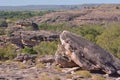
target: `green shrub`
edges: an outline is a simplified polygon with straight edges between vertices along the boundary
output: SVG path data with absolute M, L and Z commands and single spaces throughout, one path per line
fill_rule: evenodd
M 53 24 L 43 23 L 38 26 L 40 30 L 44 30 L 57 31 L 62 31 L 67 29 L 66 24 L 65 23 L 57 24 Z M 69 27 L 68 26 L 68 28 L 69 28 Z
M 14 20 L 18 19 L 16 20 L 20 19 L 24 19 L 29 18 L 35 16 L 41 16 L 48 13 L 52 12 L 54 11 L 45 10 L 47 11 L 0 11 L 0 18 L 5 18 Z
M 22 49 L 22 52 L 26 54 L 37 54 L 37 53 L 33 48 L 25 47 L 26 48 Z
M 86 78 L 91 78 L 92 76 L 90 72 L 89 71 L 81 70 L 82 71 L 77 71 L 76 74 Z
M 98 25 L 85 25 L 77 30 L 80 30 L 78 31 L 80 35 L 93 42 L 96 42 L 96 38 L 99 34 L 100 36 L 104 30 L 104 28 L 102 26 Z
M 46 68 L 45 65 L 46 64 L 41 63 L 37 63 L 36 66 L 36 68 Z
M 82 26 L 70 27 L 67 23 L 55 24 L 51 24 L 53 25 L 46 23 L 42 23 L 44 24 L 40 24 L 39 27 L 40 30 L 46 30 L 55 31 L 59 31 L 68 30 L 69 31 L 80 35 L 93 42 L 96 42 L 96 37 L 101 34 L 104 30 L 104 28 L 100 25 L 85 25 L 81 27 Z
M 34 47 L 34 50 L 38 52 L 39 54 L 43 55 L 48 54 L 53 55 L 57 49 L 58 42 L 54 41 L 50 42 L 42 42 L 38 45 Z
M 120 58 L 120 26 L 118 24 L 114 24 L 112 25 L 104 31 L 101 35 L 97 37 L 97 44 L 99 45 L 110 52 L 117 57 Z
M 6 47 L 0 48 L 0 58 L 1 60 L 8 59 L 14 59 L 15 55 L 16 57 L 15 50 L 15 46 L 9 43 L 8 44 L 7 42 Z

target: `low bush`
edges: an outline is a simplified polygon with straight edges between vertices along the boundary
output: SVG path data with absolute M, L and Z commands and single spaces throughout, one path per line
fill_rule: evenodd
M 92 78 L 94 80 L 107 80 L 105 78 L 99 75 L 93 75 Z
M 16 52 L 15 46 L 10 43 L 8 43 L 7 42 L 6 47 L 0 48 L 0 58 L 1 60 L 14 59 L 14 58 L 16 55 L 15 50 Z
M 49 54 L 50 55 L 54 55 L 57 49 L 58 42 L 57 41 L 54 41 L 50 42 L 42 42 L 38 44 L 40 45 L 35 46 L 34 49 L 37 53 L 38 51 L 38 54 L 43 55 Z
M 25 47 L 25 48 L 21 50 L 22 53 L 29 54 L 37 54 L 37 53 L 33 48 Z
M 86 78 L 91 78 L 92 76 L 90 72 L 88 71 L 83 70 L 81 71 L 77 71 L 76 74 Z

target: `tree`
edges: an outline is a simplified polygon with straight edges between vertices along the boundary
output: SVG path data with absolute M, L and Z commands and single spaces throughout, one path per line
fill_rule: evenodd
M 97 37 L 97 44 L 104 48 L 113 54 L 117 57 L 120 58 L 120 26 L 119 25 L 115 25 L 111 27 L 106 29 L 101 35 Z
M 87 26 L 83 26 L 80 30 L 80 34 L 87 39 L 93 42 L 96 42 L 96 38 L 99 34 L 100 36 L 104 30 L 102 29 L 105 29 L 101 26 L 97 25 L 89 25 Z

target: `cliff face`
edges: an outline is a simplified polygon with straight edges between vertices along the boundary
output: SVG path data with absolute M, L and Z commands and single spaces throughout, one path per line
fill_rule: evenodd
M 116 58 L 112 55 L 97 45 L 79 36 L 74 34 L 67 31 L 63 31 L 60 35 L 61 46 L 57 48 L 59 49 L 57 50 L 56 55 L 56 62 L 59 64 L 64 66 L 63 63 L 65 60 L 65 62 L 68 61 L 69 63 L 73 61 L 73 62 L 77 64 L 80 68 L 88 70 L 101 70 L 108 74 L 110 74 L 117 73 L 120 69 L 120 60 Z M 63 61 L 60 62 L 60 59 L 62 59 Z M 61 49 L 62 46 L 62 51 Z M 76 66 L 75 64 L 74 66 Z

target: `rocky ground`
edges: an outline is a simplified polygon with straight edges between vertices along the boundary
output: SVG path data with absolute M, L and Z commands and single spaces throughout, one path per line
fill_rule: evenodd
M 49 63 L 50 60 L 52 60 L 45 57 L 41 57 L 43 58 L 39 59 L 39 62 L 35 63 L 33 63 L 29 60 L 25 62 L 26 61 L 21 62 L 17 61 L 10 61 L 10 60 L 8 61 L 0 62 L 0 80 L 119 80 L 118 78 L 120 77 L 107 77 L 105 78 L 103 74 L 94 73 L 90 73 L 87 71 L 81 70 L 77 70 L 77 71 L 75 70 L 79 68 L 78 67 L 68 68 L 60 68 L 54 65 L 56 64 L 52 63 Z M 46 63 L 45 61 L 46 59 Z
M 82 38 L 81 37 L 67 31 L 63 31 L 60 35 L 61 46 L 60 44 L 54 56 L 50 55 L 41 56 L 33 55 L 23 54 L 19 54 L 14 58 L 16 59 L 12 60 L 0 61 L 0 80 L 120 80 L 120 79 L 119 75 L 113 74 L 112 76 L 108 75 L 116 72 L 119 71 L 119 59 L 116 58 L 111 55 L 98 46 Z M 52 37 L 54 36 L 53 33 L 51 37 L 50 38 L 54 38 L 58 39 L 58 37 Z M 97 68 L 101 70 L 97 72 L 91 70 L 96 70 Z M 34 35 L 33 35 L 29 38 L 34 38 Z M 49 40 L 49 36 L 46 38 Z M 77 56 L 78 54 L 78 58 L 73 56 Z M 66 67 L 64 68 L 60 68 L 60 66 L 62 67 Z M 39 38 L 35 38 L 36 39 L 40 40 L 39 39 Z M 104 71 L 104 73 L 102 72 L 100 71 Z M 4 41 L 4 38 L 3 40 L 0 41 Z M 70 54 L 71 56 L 71 57 L 69 56 Z M 82 64 L 84 66 L 81 66 Z M 67 68 L 70 67 L 72 68 Z M 39 37 L 39 35 L 37 36 Z M 71 52 L 72 50 L 72 54 Z M 85 46 L 87 47 L 84 47 Z M 75 51 L 76 50 L 78 51 Z M 94 64 L 95 63 L 97 64 Z M 110 66 L 111 65 L 113 66 Z M 81 70 L 80 68 L 81 67 Z M 108 74 L 105 74 L 106 73 Z

